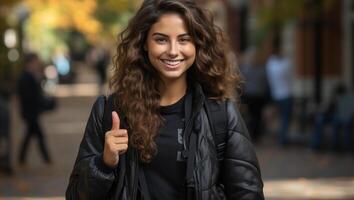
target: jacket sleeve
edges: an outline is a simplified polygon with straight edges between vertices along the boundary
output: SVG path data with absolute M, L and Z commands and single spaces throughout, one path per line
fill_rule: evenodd
M 260 200 L 264 199 L 263 190 L 263 183 L 257 158 L 246 127 L 236 106 L 233 102 L 229 101 L 227 103 L 228 140 L 226 146 L 223 164 L 223 168 L 221 171 L 222 181 L 224 184 L 226 196 L 230 199 L 245 200 Z
M 83 138 L 80 145 L 79 150 L 66 192 L 66 200 L 89 199 L 105 199 L 110 189 L 115 178 L 114 169 L 110 168 L 103 163 L 102 155 L 104 146 L 104 132 L 102 127 L 102 123 L 105 101 L 105 97 L 101 96 L 95 102 L 91 111 L 86 127 Z

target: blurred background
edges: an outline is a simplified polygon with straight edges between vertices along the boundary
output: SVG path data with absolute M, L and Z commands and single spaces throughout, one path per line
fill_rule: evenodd
M 267 199 L 299 200 L 304 199 L 354 199 L 354 135 L 353 131 L 354 91 L 354 0 L 197 0 L 214 14 L 216 22 L 229 38 L 230 56 L 235 57 L 244 79 L 243 87 L 240 92 L 240 107 L 256 148 L 265 184 L 264 192 Z M 97 95 L 110 93 L 106 83 L 111 74 L 112 58 L 115 50 L 117 34 L 123 29 L 143 0 L 1 0 L 0 7 L 0 199 L 64 199 L 64 194 L 91 107 Z M 40 95 L 47 101 L 40 118 L 43 135 L 31 139 L 27 151 L 27 159 L 24 164 L 20 157 L 26 130 L 26 120 L 22 118 L 20 80 L 29 65 L 26 56 L 30 53 L 37 55 L 39 68 L 38 82 L 41 89 Z M 41 158 L 43 140 L 51 159 Z

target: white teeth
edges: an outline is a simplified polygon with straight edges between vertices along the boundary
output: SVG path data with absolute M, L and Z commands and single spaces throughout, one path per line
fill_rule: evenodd
M 169 60 L 163 59 L 162 61 L 166 64 L 174 66 L 179 64 L 182 60 Z

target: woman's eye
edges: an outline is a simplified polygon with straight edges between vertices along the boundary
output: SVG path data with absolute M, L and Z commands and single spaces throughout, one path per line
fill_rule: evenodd
M 182 43 L 186 43 L 191 41 L 191 39 L 189 38 L 182 38 L 178 40 Z
M 168 41 L 164 38 L 157 38 L 154 40 L 158 43 L 164 43 Z

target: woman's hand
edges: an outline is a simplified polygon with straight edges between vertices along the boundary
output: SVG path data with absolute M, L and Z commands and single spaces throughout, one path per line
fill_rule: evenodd
M 117 113 L 118 112 L 113 111 L 112 114 L 112 127 L 110 131 L 106 132 L 105 136 L 105 140 L 103 156 L 103 160 L 106 165 L 110 167 L 116 167 L 119 161 L 119 155 L 125 153 L 128 147 L 128 137 L 127 130 L 125 129 L 120 129 L 120 119 Z

